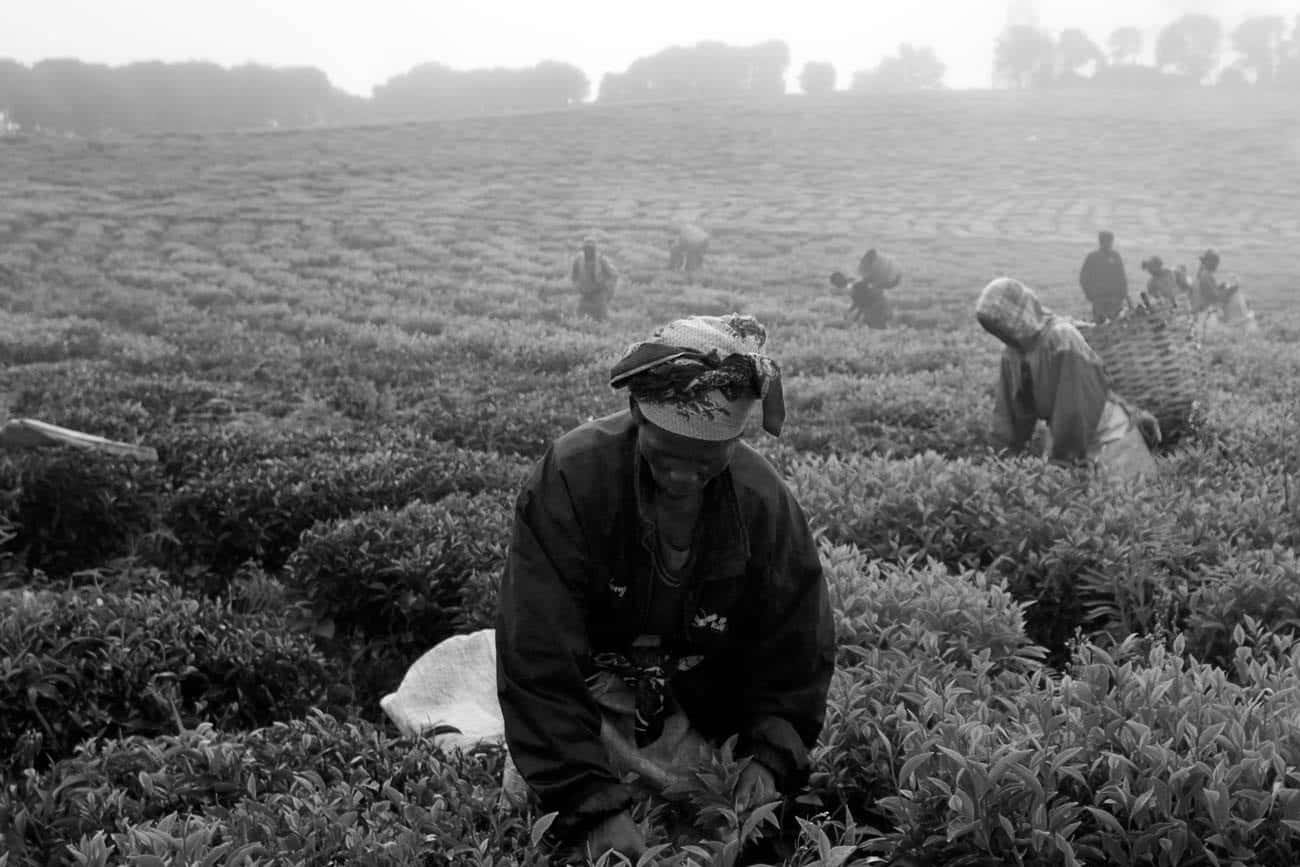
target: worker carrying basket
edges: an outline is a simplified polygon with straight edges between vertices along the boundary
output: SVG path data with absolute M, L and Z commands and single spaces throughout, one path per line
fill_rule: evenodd
M 1169 447 L 1188 433 L 1196 406 L 1201 378 L 1200 352 L 1191 315 L 1185 311 L 1152 303 L 1146 294 L 1142 292 L 1140 305 L 1127 302 L 1121 314 L 1102 323 L 1079 323 L 1079 328 L 1085 339 L 1102 359 L 1109 384 L 1115 391 L 1156 417 L 1161 431 L 1161 446 Z

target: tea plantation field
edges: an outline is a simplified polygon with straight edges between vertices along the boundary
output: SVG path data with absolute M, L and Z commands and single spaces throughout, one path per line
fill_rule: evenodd
M 568 113 L 404 126 L 132 139 L 0 138 L 0 378 L 8 412 L 157 448 L 157 465 L 56 451 L 0 454 L 0 865 L 546 864 L 538 813 L 499 811 L 500 749 L 446 761 L 423 742 L 399 738 L 377 705 L 415 658 L 445 636 L 490 625 L 513 497 L 532 460 L 569 427 L 624 406 L 605 376 L 626 345 L 678 315 L 739 311 L 759 317 L 786 375 L 787 431 L 778 442 L 754 427 L 750 440 L 785 472 L 819 533 L 837 614 L 841 660 L 788 864 L 1289 865 L 1300 863 L 1299 455 L 1300 118 L 1283 98 L 1211 90 L 1164 96 L 960 94 L 578 109 Z M 1205 413 L 1194 436 L 1160 458 L 1160 479 L 1132 491 L 1091 488 L 1034 460 L 997 458 L 988 431 L 999 347 L 972 319 L 978 289 L 999 274 L 1023 278 L 1057 311 L 1083 314 L 1077 269 L 1103 227 L 1113 230 L 1134 286 L 1146 255 L 1191 266 L 1204 247 L 1217 248 L 1259 315 L 1257 334 L 1207 334 L 1199 372 Z M 641 809 L 659 863 L 729 864 L 762 814 L 734 813 L 725 789 L 736 768 L 725 761 L 701 776 L 695 798 L 714 835 L 680 833 L 690 818 L 659 802 Z M 851 268 L 870 245 L 905 264 L 890 331 L 851 326 L 828 273 Z M 625 276 L 607 323 L 577 319 L 566 272 L 583 234 L 595 229 Z M 714 235 L 705 269 L 693 282 L 664 270 L 670 221 L 695 219 Z

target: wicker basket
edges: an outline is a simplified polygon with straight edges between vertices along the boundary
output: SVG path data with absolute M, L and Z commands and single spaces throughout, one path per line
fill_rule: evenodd
M 1110 385 L 1114 391 L 1154 415 L 1160 424 L 1164 444 L 1172 444 L 1188 431 L 1200 385 L 1200 354 L 1190 316 L 1173 311 L 1137 307 L 1118 318 L 1099 324 L 1084 324 L 1079 330 L 1102 359 Z

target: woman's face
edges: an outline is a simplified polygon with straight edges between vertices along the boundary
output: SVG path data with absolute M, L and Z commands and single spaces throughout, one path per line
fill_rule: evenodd
M 709 482 L 723 472 L 730 462 L 738 439 L 715 442 L 692 439 L 667 431 L 639 417 L 638 447 L 650 470 L 657 488 L 670 499 L 687 499 L 697 497 Z

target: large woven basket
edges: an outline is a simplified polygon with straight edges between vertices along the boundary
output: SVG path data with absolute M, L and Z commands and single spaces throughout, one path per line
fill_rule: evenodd
M 1084 324 L 1079 330 L 1101 358 L 1112 390 L 1154 415 L 1160 424 L 1164 444 L 1173 444 L 1188 431 L 1200 386 L 1200 354 L 1190 316 L 1173 311 L 1138 307 L 1128 310 L 1124 315 L 1101 324 Z

